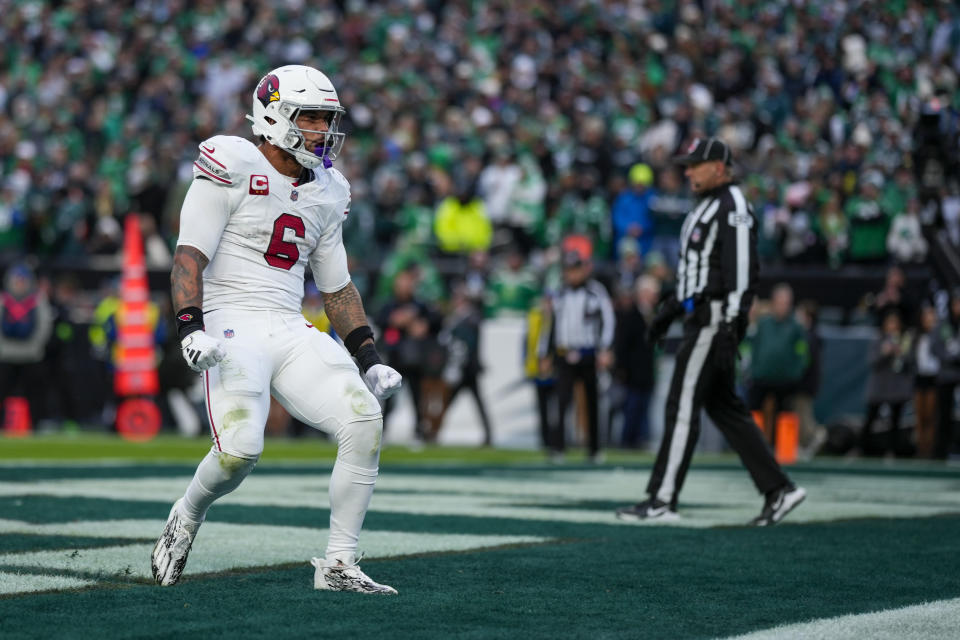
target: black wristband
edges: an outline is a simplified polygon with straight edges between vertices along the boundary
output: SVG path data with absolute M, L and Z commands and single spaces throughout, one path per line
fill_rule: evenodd
M 382 364 L 382 361 L 374 345 L 372 344 L 367 344 L 360 347 L 354 355 L 362 374 L 365 374 L 369 368 L 376 364 Z
M 348 351 L 352 356 L 356 357 L 357 353 L 361 346 L 368 338 L 373 339 L 374 335 L 370 327 L 366 325 L 355 328 L 349 333 L 344 340 L 344 344 Z
M 191 333 L 198 330 L 203 330 L 203 311 L 197 307 L 185 307 L 176 313 L 177 331 L 181 340 Z

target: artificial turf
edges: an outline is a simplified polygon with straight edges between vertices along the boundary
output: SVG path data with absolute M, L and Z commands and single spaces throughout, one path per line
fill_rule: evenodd
M 544 465 L 532 452 L 483 450 L 489 461 L 479 462 L 471 449 L 395 450 L 396 460 L 381 467 L 386 481 L 379 487 L 363 530 L 432 534 L 537 536 L 545 542 L 457 552 L 440 552 L 364 560 L 364 569 L 377 580 L 399 588 L 397 598 L 316 592 L 311 588 L 312 569 L 306 561 L 208 574 L 187 573 L 175 588 L 160 588 L 135 575 L 97 575 L 65 570 L 62 576 L 98 581 L 95 586 L 65 591 L 0 595 L 0 638 L 140 638 L 159 637 L 246 638 L 362 637 L 409 638 L 691 638 L 723 637 L 813 619 L 880 611 L 960 596 L 960 555 L 955 552 L 960 513 L 910 518 L 895 507 L 927 504 L 939 514 L 954 485 L 960 492 L 960 472 L 945 466 L 829 460 L 794 468 L 792 474 L 827 498 L 818 483 L 850 481 L 850 501 L 866 500 L 900 517 L 844 519 L 843 512 L 818 522 L 789 522 L 764 530 L 732 525 L 697 528 L 617 525 L 611 514 L 621 497 L 577 495 L 576 486 L 588 477 L 617 477 L 615 466 L 644 470 L 650 457 L 628 455 L 604 467 Z M 40 525 L 101 521 L 107 529 L 103 537 L 11 532 L 0 534 L 0 554 L 63 550 L 63 554 L 120 544 L 152 544 L 152 540 L 109 537 L 109 520 L 156 520 L 159 528 L 170 503 L 135 493 L 138 482 L 170 479 L 177 491 L 206 447 L 203 441 L 162 440 L 156 444 L 163 455 L 139 458 L 139 446 L 102 436 L 72 444 L 69 438 L 0 441 L 0 520 Z M 211 510 L 210 522 L 322 528 L 330 516 L 322 495 L 313 495 L 299 505 L 223 503 Z M 328 476 L 333 450 L 324 442 L 292 443 L 268 442 L 279 457 L 261 462 L 255 474 L 265 481 Z M 702 492 L 717 482 L 716 492 L 749 483 L 736 461 L 715 457 L 696 461 L 691 476 L 694 498 L 680 506 L 693 520 L 716 505 Z M 376 506 L 417 495 L 414 486 L 429 486 L 426 502 L 437 497 L 508 501 L 511 515 L 492 517 L 479 513 L 413 513 Z M 92 480 L 132 482 L 127 496 L 59 495 L 44 488 Z M 575 513 L 610 513 L 609 522 L 525 518 L 525 507 Z M 43 576 L 57 576 L 56 570 L 5 565 L 0 557 L 0 577 L 21 571 Z M 556 496 L 523 492 L 528 483 L 543 482 L 556 483 Z M 505 496 L 487 483 L 493 479 L 517 488 Z M 697 486 L 697 475 L 708 468 L 710 481 Z M 271 540 L 249 540 L 251 553 Z M 818 509 L 816 493 L 802 509 Z
M 379 580 L 397 586 L 402 594 L 395 598 L 314 592 L 310 587 L 312 571 L 308 565 L 254 570 L 186 579 L 170 590 L 132 581 L 73 592 L 0 598 L 0 634 L 5 638 L 34 637 L 303 637 L 326 635 L 403 638 L 446 637 L 489 638 L 718 637 L 807 619 L 880 610 L 960 595 L 960 562 L 954 544 L 960 516 L 913 520 L 869 520 L 810 525 L 785 525 L 768 530 L 742 528 L 688 529 L 645 527 L 580 526 L 582 537 L 550 544 L 367 562 L 366 569 Z

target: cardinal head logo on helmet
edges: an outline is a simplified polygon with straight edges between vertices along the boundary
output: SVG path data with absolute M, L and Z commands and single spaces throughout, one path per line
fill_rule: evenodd
M 277 76 L 273 74 L 269 74 L 262 79 L 257 88 L 257 98 L 265 108 L 270 103 L 280 100 L 279 91 L 279 80 Z

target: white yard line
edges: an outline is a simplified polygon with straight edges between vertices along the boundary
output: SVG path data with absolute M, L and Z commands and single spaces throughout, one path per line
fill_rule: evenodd
M 432 474 L 382 474 L 371 505 L 371 512 L 382 512 L 584 523 L 617 524 L 612 508 L 600 508 L 588 502 L 603 501 L 625 505 L 640 500 L 648 472 L 617 470 L 581 472 L 544 471 L 481 477 Z M 882 476 L 856 476 L 826 473 L 807 478 L 808 499 L 787 520 L 792 523 L 827 522 L 842 519 L 878 517 L 889 518 L 925 517 L 960 512 L 955 479 Z M 697 527 L 741 525 L 759 513 L 762 501 L 745 474 L 693 470 L 683 490 L 679 509 L 682 517 L 674 526 Z M 172 503 L 189 483 L 189 476 L 109 479 L 77 479 L 28 482 L 0 482 L 0 496 L 12 497 L 38 495 Z M 304 508 L 327 506 L 328 474 L 252 474 L 237 491 L 223 498 L 218 504 Z M 167 515 L 165 507 L 156 517 Z
M 735 640 L 781 640 L 785 638 L 792 640 L 820 640 L 827 638 L 834 640 L 910 640 L 924 638 L 956 638 L 960 632 L 960 599 L 950 599 L 895 609 L 891 609 L 870 613 L 848 615 L 780 626 L 735 637 Z
M 96 576 L 106 580 L 116 577 L 150 578 L 150 557 L 154 539 L 162 530 L 163 522 L 150 520 L 92 521 L 38 525 L 10 520 L 0 520 L 0 533 L 28 533 L 50 535 L 147 538 L 150 542 L 81 549 L 66 549 L 0 554 L 0 567 L 71 572 Z M 303 527 L 234 524 L 210 522 L 203 525 L 192 549 L 184 576 L 234 569 L 302 562 L 306 568 L 312 556 L 322 556 L 328 535 L 328 530 Z M 360 538 L 361 548 L 369 559 L 396 557 L 422 553 L 472 550 L 515 544 L 546 543 L 550 538 L 534 536 L 413 533 L 398 531 L 364 531 Z M 0 575 L 1 593 L 73 588 L 94 583 L 87 580 L 73 581 L 70 577 L 58 585 L 56 576 L 24 576 L 8 585 L 5 575 Z
M 39 575 L 7 572 L 0 572 L 0 594 L 8 594 L 70 589 L 74 589 L 95 584 L 95 581 L 64 576 Z

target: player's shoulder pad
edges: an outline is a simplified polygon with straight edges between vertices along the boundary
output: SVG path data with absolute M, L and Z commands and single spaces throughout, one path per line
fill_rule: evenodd
M 335 168 L 332 167 L 325 170 L 329 177 L 328 189 L 333 189 L 343 193 L 346 198 L 350 199 L 350 186 L 349 182 L 341 172 Z
M 231 186 L 243 183 L 243 176 L 249 173 L 261 154 L 253 143 L 241 137 L 234 136 L 216 135 L 200 143 L 198 156 L 193 165 L 194 178 L 203 178 L 224 186 Z
M 325 170 L 327 183 L 324 190 L 325 194 L 325 199 L 332 202 L 346 202 L 343 206 L 342 216 L 348 215 L 352 196 L 349 182 L 338 169 L 331 168 Z

